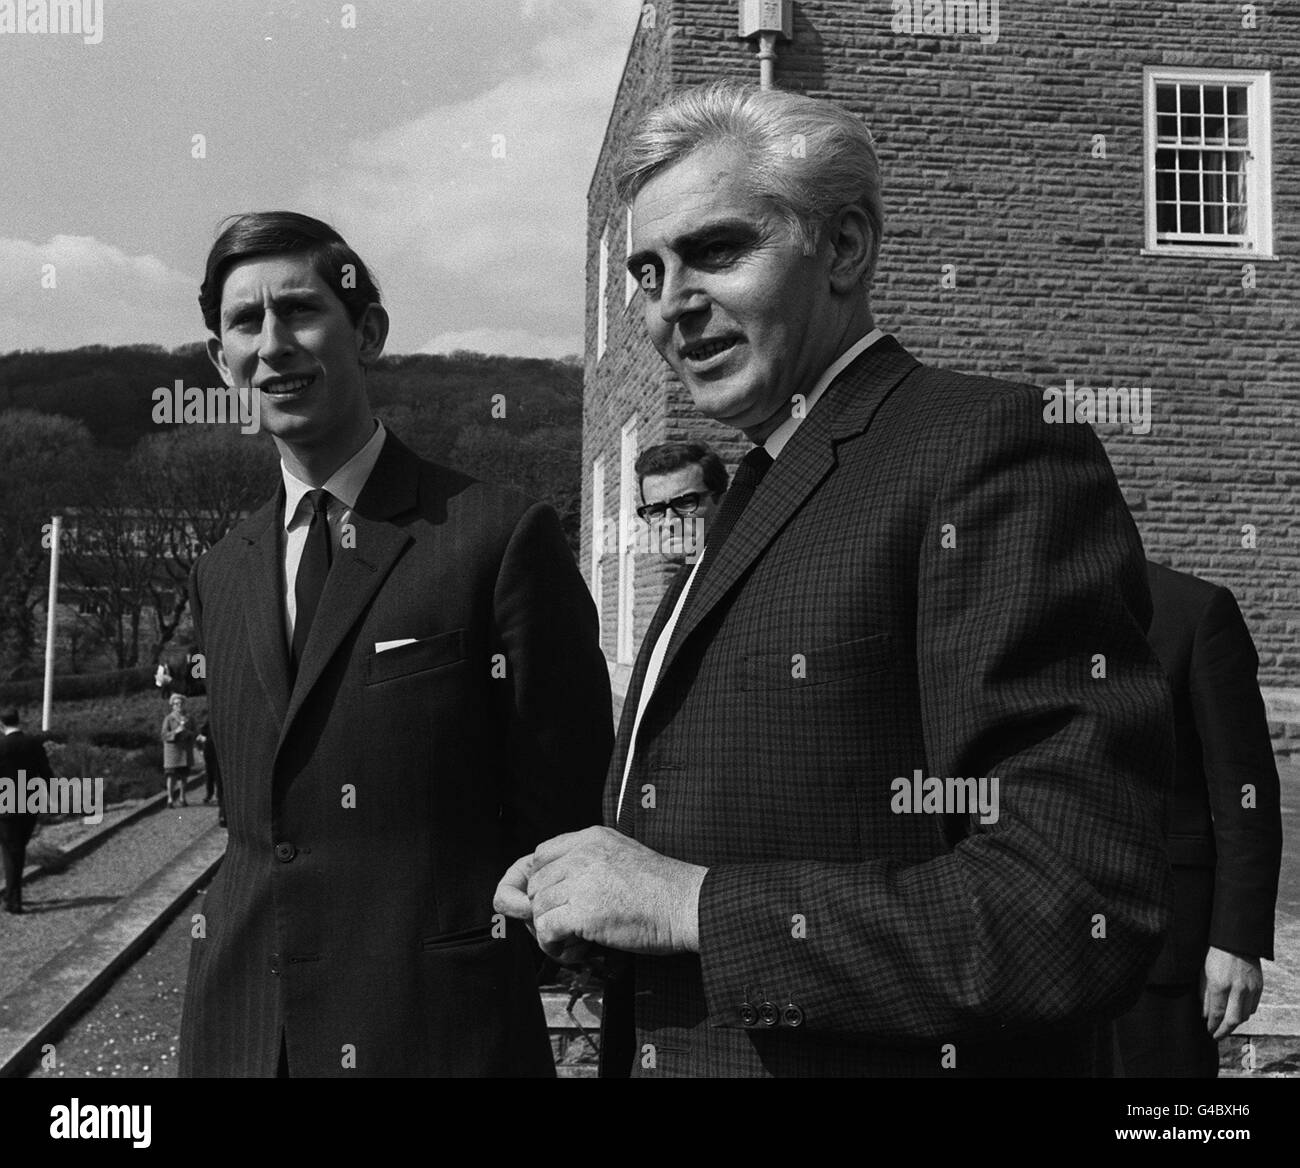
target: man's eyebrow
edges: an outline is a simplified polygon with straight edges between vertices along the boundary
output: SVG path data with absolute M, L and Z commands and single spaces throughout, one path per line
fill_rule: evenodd
M 753 238 L 760 234 L 761 227 L 750 219 L 737 216 L 712 221 L 685 233 L 668 242 L 667 249 L 682 255 L 720 236 L 736 235 Z M 628 257 L 626 262 L 629 272 L 648 264 L 653 266 L 657 259 L 657 253 L 650 249 L 645 249 Z
M 272 306 L 293 305 L 300 303 L 319 304 L 325 300 L 318 290 L 311 288 L 289 289 L 271 296 Z M 232 319 L 251 310 L 260 310 L 263 306 L 263 300 L 259 297 L 234 301 L 223 309 L 223 318 Z

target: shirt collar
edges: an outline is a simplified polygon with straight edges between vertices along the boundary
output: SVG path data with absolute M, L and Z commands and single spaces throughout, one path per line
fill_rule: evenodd
M 860 355 L 886 335 L 877 327 L 843 353 L 825 372 L 808 395 L 802 409 L 797 412 L 793 411 L 762 444 L 767 453 L 775 460 L 800 424 L 807 416 L 832 382 Z
M 376 419 L 375 431 L 367 442 L 321 486 L 348 509 L 354 509 L 362 491 L 378 459 L 386 434 L 383 424 Z M 313 488 L 293 475 L 282 461 L 281 468 L 286 495 L 283 523 L 287 531 L 291 527 L 302 500 Z

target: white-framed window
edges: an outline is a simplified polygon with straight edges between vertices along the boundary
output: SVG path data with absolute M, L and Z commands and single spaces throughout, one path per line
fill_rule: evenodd
M 1145 72 L 1145 98 L 1146 254 L 1218 255 L 1272 257 L 1270 78 L 1268 72 L 1148 67 Z
M 608 222 L 602 232 L 599 248 L 597 322 L 597 361 L 601 358 L 606 350 L 608 327 L 608 310 L 607 306 L 610 256 L 610 233 Z
M 638 487 L 635 471 L 635 463 L 638 452 L 637 419 L 634 414 L 621 430 L 620 457 L 618 592 L 616 661 L 621 664 L 632 664 L 635 657 L 635 638 L 634 633 L 636 514 Z
M 605 456 L 601 455 L 592 463 L 591 478 L 592 499 L 591 504 L 591 527 L 590 572 L 589 581 L 598 616 L 603 626 L 603 570 L 602 557 L 606 541 L 605 496 Z
M 625 306 L 630 304 L 638 288 L 638 281 L 628 269 L 625 276 Z M 632 256 L 632 210 L 630 204 L 626 210 L 626 227 L 625 260 Z

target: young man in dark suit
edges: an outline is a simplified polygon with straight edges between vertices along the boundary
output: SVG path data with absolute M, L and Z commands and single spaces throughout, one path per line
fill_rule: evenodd
M 17 709 L 8 709 L 0 717 L 0 780 L 12 785 L 16 807 L 20 801 L 18 783 L 31 778 L 48 779 L 51 775 L 50 763 L 41 743 L 21 730 Z M 0 807 L 0 854 L 3 858 L 3 873 L 5 880 L 4 910 L 12 914 L 22 914 L 22 877 L 27 846 L 36 827 L 38 815 L 24 811 L 5 811 Z
M 493 916 L 492 893 L 502 863 L 550 835 L 598 821 L 600 785 L 612 739 L 607 672 L 596 639 L 596 615 L 552 509 L 417 457 L 373 418 L 365 373 L 382 352 L 389 322 L 366 266 L 331 227 L 304 216 L 282 212 L 240 216 L 223 231 L 209 256 L 201 298 L 212 357 L 226 384 L 258 391 L 262 422 L 281 454 L 282 483 L 273 498 L 198 561 L 192 582 L 193 617 L 205 657 L 212 742 L 220 757 L 230 847 L 204 904 L 205 935 L 193 944 L 181 1040 L 181 1071 L 188 1075 L 552 1075 L 553 1065 L 534 977 L 539 954 L 526 933 Z
M 555 837 L 510 867 L 497 894 L 498 907 L 531 922 L 546 950 L 576 960 L 593 943 L 635 955 L 607 996 L 603 1071 L 621 1075 L 1085 1075 L 1111 1056 L 1107 1021 L 1135 999 L 1167 925 L 1169 878 L 1160 840 L 1161 795 L 1173 760 L 1169 697 L 1143 634 L 1150 611 L 1140 542 L 1100 443 L 1086 425 L 1049 425 L 1039 390 L 927 368 L 873 326 L 868 293 L 883 224 L 874 147 L 864 125 L 828 102 L 728 82 L 681 93 L 647 118 L 629 148 L 621 186 L 633 209 L 632 256 L 650 338 L 705 414 L 739 428 L 757 445 L 741 464 L 697 566 L 667 593 L 640 649 L 609 773 L 605 827 Z
M 1261 958 L 1273 958 L 1274 915 L 1281 859 L 1280 784 L 1257 678 L 1258 657 L 1248 628 L 1230 589 L 1150 561 L 1147 566 L 1154 613 L 1147 638 L 1163 665 L 1173 695 L 1176 749 L 1173 791 L 1167 807 L 1167 842 L 1175 889 L 1173 920 L 1167 942 L 1150 972 L 1141 999 L 1117 1024 L 1118 1049 L 1125 1077 L 1214 1077 L 1219 1073 L 1218 1042 L 1254 1014 L 1263 990 Z

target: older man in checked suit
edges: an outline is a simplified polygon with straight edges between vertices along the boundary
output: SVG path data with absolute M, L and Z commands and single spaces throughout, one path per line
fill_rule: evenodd
M 1049 425 L 1038 390 L 926 368 L 874 325 L 867 296 L 883 222 L 871 137 L 856 118 L 823 101 L 727 83 L 681 93 L 648 118 L 629 148 L 621 184 L 634 212 L 630 269 L 640 282 L 648 334 L 705 414 L 740 428 L 753 441 L 695 568 L 665 595 L 636 662 L 606 787 L 606 826 L 558 836 L 516 861 L 498 887 L 497 906 L 529 922 L 548 953 L 579 961 L 596 945 L 631 955 L 607 994 L 603 1072 L 612 1075 L 1079 1075 L 1110 1066 L 1108 1021 L 1136 997 L 1167 923 L 1169 879 L 1159 824 L 1173 756 L 1169 697 L 1143 634 L 1150 608 L 1140 542 L 1100 443 L 1086 425 Z M 999 779 L 995 819 L 966 806 L 899 803 L 897 781 L 921 777 Z

